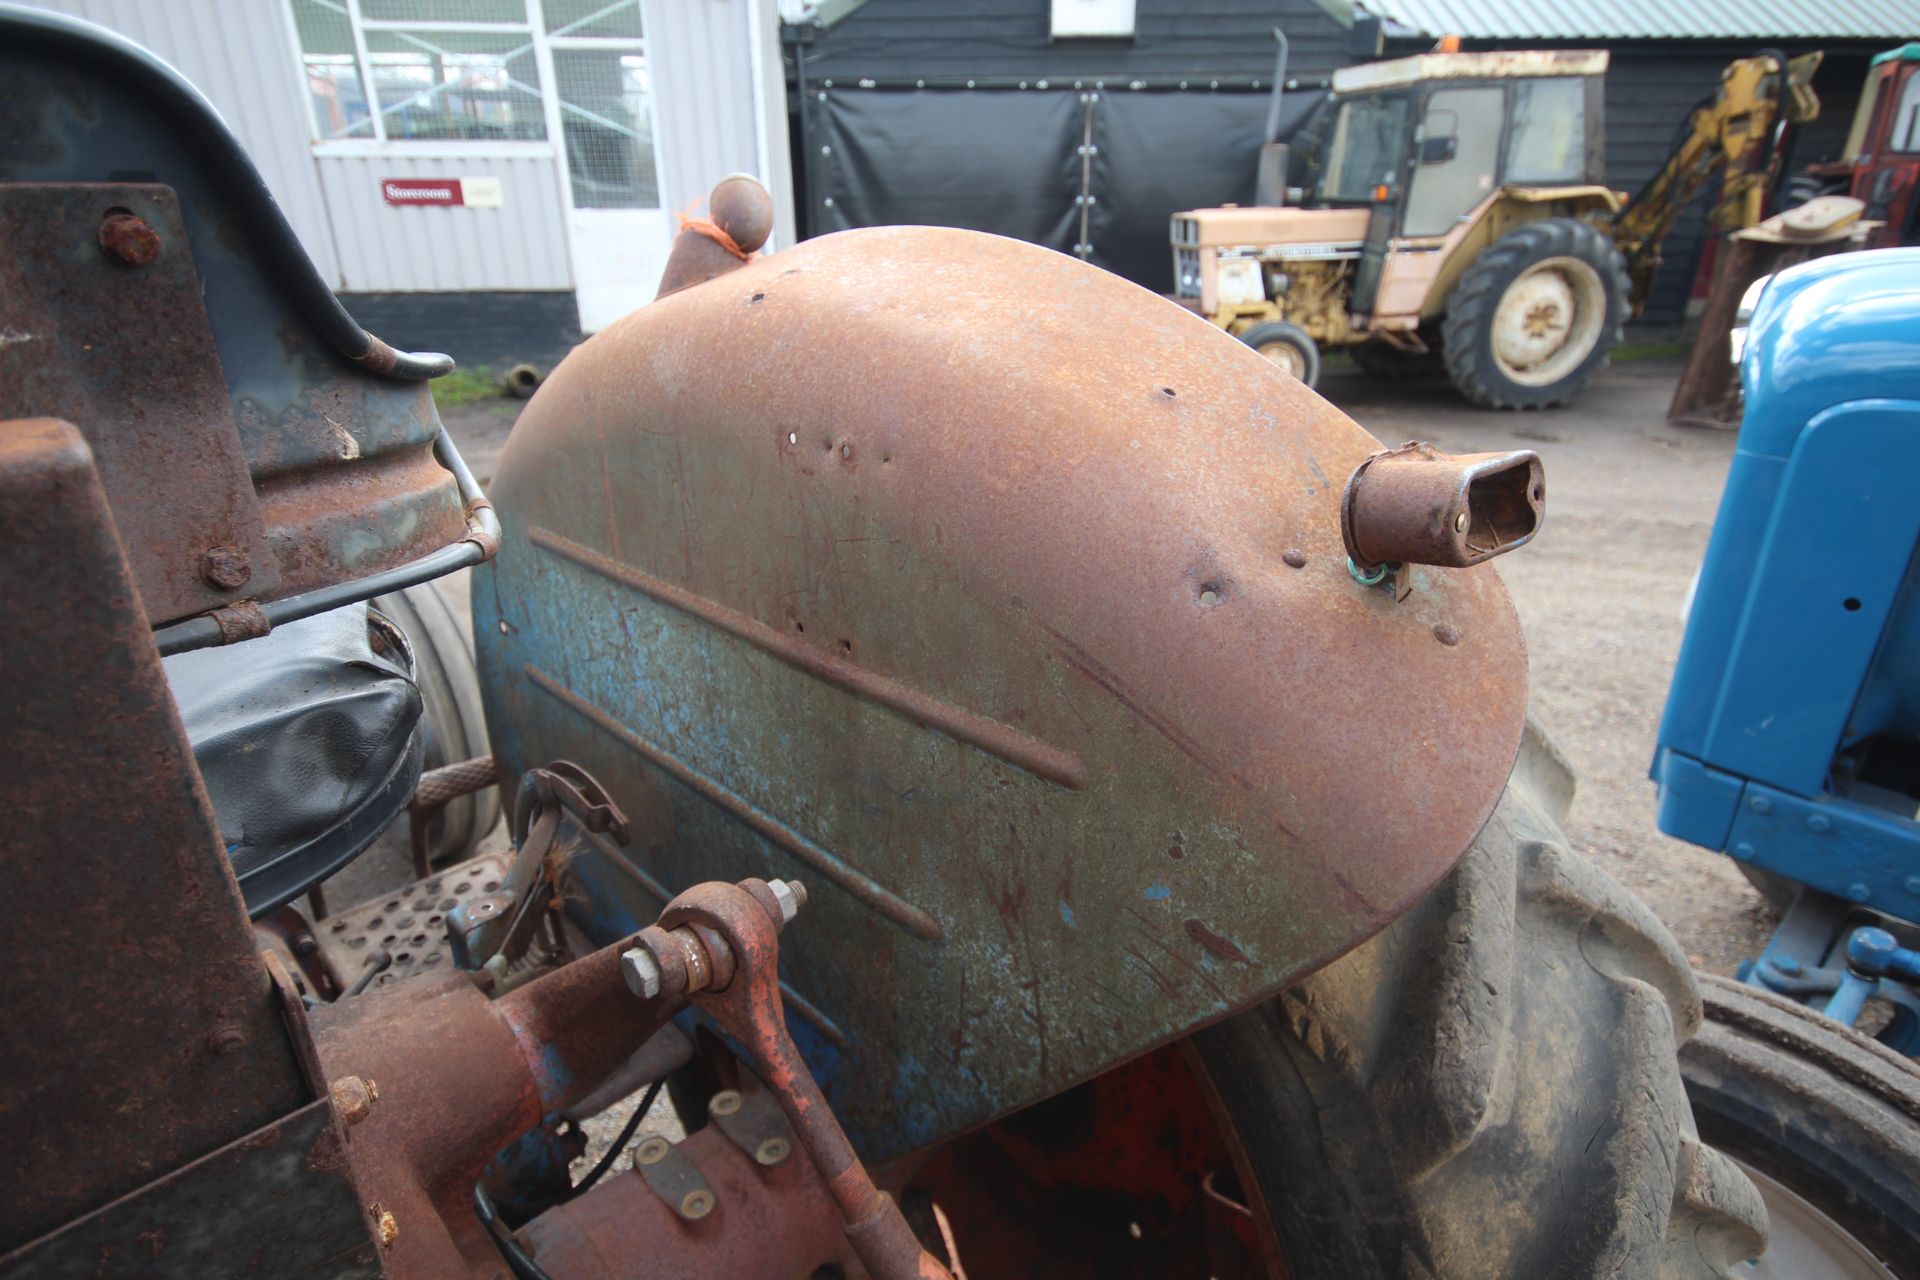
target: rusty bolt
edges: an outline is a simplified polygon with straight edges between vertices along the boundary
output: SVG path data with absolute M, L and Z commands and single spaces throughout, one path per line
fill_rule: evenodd
M 704 1188 L 688 1191 L 679 1204 L 679 1215 L 688 1220 L 698 1220 L 708 1215 L 715 1206 L 715 1198 L 712 1192 Z
M 397 1221 L 391 1211 L 376 1203 L 369 1206 L 369 1212 L 373 1220 L 380 1245 L 384 1249 L 390 1249 L 399 1234 Z
M 627 985 L 633 993 L 643 999 L 653 999 L 659 996 L 662 988 L 662 975 L 658 962 L 645 946 L 635 945 L 621 956 L 621 970 Z
M 789 923 L 795 918 L 807 899 L 807 893 L 804 885 L 796 881 L 772 880 L 768 886 L 780 907 L 782 924 Z
M 712 1096 L 709 1103 L 709 1113 L 714 1116 L 729 1116 L 738 1112 L 742 1104 L 742 1096 L 735 1090 L 724 1090 Z
M 206 1042 L 209 1052 L 216 1056 L 225 1056 L 239 1049 L 244 1043 L 245 1036 L 235 1027 L 223 1025 L 210 1032 Z
M 373 1080 L 355 1076 L 347 1076 L 330 1083 L 329 1089 L 332 1100 L 343 1124 L 351 1127 L 366 1119 L 378 1098 L 377 1085 Z
M 791 1152 L 791 1144 L 783 1137 L 773 1137 L 765 1140 L 759 1144 L 754 1153 L 754 1157 L 757 1163 L 763 1166 L 774 1166 L 785 1160 Z
M 235 546 L 219 545 L 209 548 L 203 555 L 200 571 L 202 579 L 217 590 L 230 591 L 245 585 L 251 576 L 251 565 L 245 554 Z
M 98 238 L 103 251 L 116 260 L 128 266 L 145 267 L 157 260 L 162 246 L 158 233 L 141 218 L 125 210 L 115 210 L 108 213 L 99 228 Z
M 650 1135 L 638 1143 L 634 1151 L 634 1161 L 643 1166 L 651 1166 L 665 1159 L 670 1149 L 670 1142 L 660 1135 Z

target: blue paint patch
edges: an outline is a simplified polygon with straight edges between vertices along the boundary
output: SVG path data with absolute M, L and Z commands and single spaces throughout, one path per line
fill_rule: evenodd
M 1058 902 L 1060 916 L 1067 927 L 1077 929 L 1075 914 L 1070 904 L 1063 898 Z
M 1144 890 L 1144 897 L 1150 901 L 1161 901 L 1171 897 L 1172 890 L 1163 880 L 1156 880 Z

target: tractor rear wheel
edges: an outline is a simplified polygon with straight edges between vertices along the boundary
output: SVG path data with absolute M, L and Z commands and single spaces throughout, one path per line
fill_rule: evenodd
M 1254 325 L 1239 335 L 1241 340 L 1310 388 L 1316 386 L 1320 375 L 1321 359 L 1319 348 L 1313 338 L 1297 325 L 1282 320 Z
M 1912 1061 L 1794 1002 L 1720 977 L 1702 976 L 1707 1023 L 1682 1053 L 1682 1071 L 1702 1136 L 1753 1172 L 1773 1222 L 1773 1246 L 1755 1276 L 1820 1277 L 1824 1280 L 1920 1280 L 1920 1070 Z
M 1552 748 L 1532 732 L 1505 797 L 1460 866 L 1412 911 L 1371 941 L 1263 1006 L 1194 1036 L 1197 1064 L 1240 1147 L 1254 1221 L 1267 1223 L 1296 1280 L 1357 1277 L 1721 1277 L 1764 1248 L 1765 1217 L 1756 1190 L 1731 1162 L 1700 1142 L 1682 1085 L 1675 1050 L 1700 1025 L 1701 1001 L 1679 946 L 1639 900 L 1568 848 L 1554 812 L 1566 789 L 1539 785 L 1538 756 Z
M 1443 324 L 1445 364 L 1454 383 L 1465 397 L 1482 408 L 1545 408 L 1570 402 L 1621 339 L 1628 310 L 1628 281 L 1623 257 L 1606 233 L 1585 222 L 1565 217 L 1527 223 L 1500 238 L 1469 267 L 1451 294 Z

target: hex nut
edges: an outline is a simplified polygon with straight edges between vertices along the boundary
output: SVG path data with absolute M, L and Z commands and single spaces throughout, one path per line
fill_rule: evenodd
M 246 556 L 239 548 L 228 545 L 218 545 L 208 549 L 203 555 L 200 572 L 203 581 L 217 590 L 230 591 L 244 586 L 251 577 L 251 565 Z
M 621 958 L 621 971 L 626 984 L 633 993 L 643 999 L 653 999 L 659 996 L 662 989 L 662 973 L 657 961 L 651 952 L 643 946 L 636 945 L 625 952 Z
M 804 885 L 796 881 L 772 880 L 768 887 L 779 905 L 783 924 L 788 923 L 795 919 L 800 909 L 806 902 L 807 896 Z
M 355 1076 L 345 1076 L 330 1083 L 329 1092 L 342 1123 L 349 1128 L 367 1118 L 378 1098 L 377 1085 L 373 1080 Z

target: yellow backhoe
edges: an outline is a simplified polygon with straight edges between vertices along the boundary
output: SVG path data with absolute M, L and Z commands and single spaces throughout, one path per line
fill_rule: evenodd
M 1392 377 L 1441 368 L 1472 403 L 1495 408 L 1543 407 L 1568 402 L 1621 339 L 1624 321 L 1643 305 L 1659 267 L 1661 244 L 1691 200 L 1718 175 L 1722 194 L 1711 215 L 1716 228 L 1735 229 L 1758 222 L 1765 191 L 1778 165 L 1779 128 L 1818 115 L 1810 80 L 1821 56 L 1765 53 L 1730 63 L 1716 92 L 1692 111 L 1680 141 L 1658 174 L 1631 198 L 1605 184 L 1601 83 L 1609 61 L 1606 51 L 1458 52 L 1446 41 L 1434 52 L 1340 70 L 1320 126 L 1292 143 L 1313 176 L 1309 187 L 1273 191 L 1286 163 L 1283 146 L 1270 138 L 1260 165 L 1270 204 L 1189 211 L 1171 219 L 1176 298 L 1312 385 L 1325 347 L 1347 347 L 1367 369 Z

